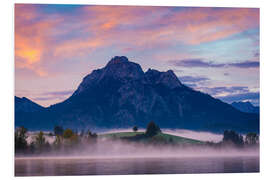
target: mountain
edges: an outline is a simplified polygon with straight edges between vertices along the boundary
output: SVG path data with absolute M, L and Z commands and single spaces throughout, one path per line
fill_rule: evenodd
M 255 113 L 259 114 L 259 107 L 255 106 L 254 106 L 248 101 L 246 102 L 233 102 L 231 105 L 235 108 L 243 112 L 251 113 Z
M 78 128 L 122 128 L 134 126 L 145 127 L 152 120 L 162 128 L 179 128 L 220 132 L 226 129 L 231 129 L 243 132 L 254 131 L 259 131 L 259 116 L 255 114 L 241 112 L 230 105 L 201 92 L 192 89 L 182 84 L 172 70 L 162 72 L 152 69 L 144 72 L 139 64 L 129 61 L 125 56 L 116 56 L 109 61 L 105 67 L 93 71 L 89 75 L 85 76 L 77 89 L 69 98 L 62 102 L 51 106 L 40 113 L 29 113 L 28 118 L 23 119 L 19 116 L 15 116 L 16 122 L 28 124 L 33 129 L 48 128 L 52 129 L 54 125 L 61 125 L 65 127 Z
M 48 117 L 48 112 L 47 108 L 41 106 L 25 97 L 20 98 L 15 96 L 15 127 L 22 126 L 23 126 L 29 129 L 49 129 L 51 128 L 53 123 L 50 119 L 48 120 L 45 118 Z
M 20 98 L 20 97 L 15 96 L 15 112 L 33 112 L 40 111 L 44 109 L 45 108 L 41 106 L 34 102 L 30 100 L 25 97 Z

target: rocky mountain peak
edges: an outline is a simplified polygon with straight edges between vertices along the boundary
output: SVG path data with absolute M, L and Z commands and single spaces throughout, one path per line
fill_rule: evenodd
M 165 72 L 161 72 L 154 69 L 148 69 L 148 70 L 145 74 L 145 78 L 148 83 L 155 84 L 161 84 L 166 86 L 172 89 L 178 87 L 180 87 L 182 85 L 178 78 L 177 77 L 172 70 L 169 70 Z
M 113 64 L 118 64 L 125 63 L 129 62 L 128 58 L 124 56 L 117 56 L 113 57 L 108 63 L 107 66 L 109 66 Z
M 132 80 L 137 80 L 143 78 L 144 74 L 144 73 L 140 65 L 136 63 L 129 61 L 127 57 L 123 56 L 115 56 L 110 60 L 104 68 L 92 71 L 92 73 L 87 75 L 83 80 L 76 91 L 75 91 L 74 95 L 78 94 L 84 91 L 90 87 L 98 84 L 101 82 L 109 82 L 114 83 L 111 81 L 117 81 L 123 83 L 125 83 Z
M 115 56 L 115 57 L 111 59 L 104 69 L 104 71 L 101 77 L 101 79 L 111 77 L 109 78 L 113 78 L 113 79 L 125 82 L 131 80 L 136 80 L 142 78 L 144 75 L 144 73 L 140 65 L 136 63 L 129 61 L 127 57 L 123 56 Z

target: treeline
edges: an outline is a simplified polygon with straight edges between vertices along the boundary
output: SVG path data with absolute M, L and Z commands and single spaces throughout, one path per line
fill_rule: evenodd
M 54 137 L 53 143 L 50 143 L 46 140 L 44 132 L 42 131 L 32 137 L 32 141 L 29 143 L 27 142 L 28 136 L 28 130 L 23 127 L 16 128 L 15 133 L 15 153 L 31 154 L 35 154 L 56 152 L 68 152 L 74 150 L 72 149 L 84 148 L 87 146 L 92 145 L 97 142 L 98 135 L 95 133 L 93 133 L 89 130 L 85 131 L 83 130 L 79 133 L 68 128 L 66 129 L 60 126 L 55 126 L 53 132 L 46 134 L 49 137 Z M 152 137 L 161 132 L 160 128 L 151 120 L 147 126 L 145 133 L 144 132 L 143 137 Z M 138 127 L 135 126 L 131 129 L 135 132 L 138 131 Z
M 46 134 L 48 137 L 52 137 L 54 139 L 52 143 L 50 143 L 46 140 L 44 132 L 41 131 L 37 134 L 32 137 L 32 141 L 28 143 L 27 141 L 28 137 L 27 129 L 23 127 L 16 128 L 15 133 L 15 153 L 31 154 L 48 153 L 55 152 L 53 153 L 62 152 L 69 152 L 75 149 L 85 148 L 95 144 L 97 140 L 98 135 L 88 130 L 86 132 L 83 130 L 79 133 L 68 128 L 66 129 L 60 126 L 55 126 L 53 132 Z M 253 132 L 247 133 L 245 137 L 242 135 L 232 130 L 225 130 L 223 134 L 223 138 L 221 142 L 216 143 L 212 142 L 207 142 L 203 144 L 211 147 L 216 147 L 221 148 L 225 146 L 246 147 L 257 147 L 259 143 L 259 135 Z M 145 133 L 125 138 L 123 139 L 134 141 L 146 138 L 150 138 L 158 134 L 162 132 L 158 125 L 157 126 L 152 120 L 147 126 Z M 138 127 L 134 126 L 132 129 L 134 132 L 138 131 Z M 174 145 L 173 139 L 169 140 L 169 144 Z M 152 138 L 153 142 L 156 139 Z
M 93 133 L 89 130 L 85 132 L 83 130 L 79 133 L 68 128 L 64 129 L 60 126 L 55 126 L 53 134 L 52 132 L 48 133 L 47 136 L 50 137 L 54 138 L 54 139 L 53 143 L 50 143 L 46 140 L 45 135 L 43 131 L 41 131 L 37 134 L 33 136 L 32 135 L 32 139 L 30 143 L 27 142 L 28 136 L 28 131 L 26 128 L 22 127 L 16 128 L 15 133 L 15 153 L 32 154 L 46 153 L 55 152 L 66 152 L 70 151 L 76 147 L 90 145 L 97 142 L 97 134 Z
M 232 130 L 225 130 L 223 134 L 223 138 L 221 142 L 215 143 L 211 142 L 207 142 L 207 145 L 218 146 L 218 147 L 223 146 L 233 146 L 241 148 L 242 147 L 254 147 L 259 145 L 259 136 L 257 133 L 251 132 L 247 133 L 244 138 L 244 136 Z

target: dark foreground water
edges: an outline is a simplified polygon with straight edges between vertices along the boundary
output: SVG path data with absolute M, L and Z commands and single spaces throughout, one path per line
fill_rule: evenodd
M 15 176 L 42 176 L 65 175 L 111 175 L 134 174 L 172 174 L 195 173 L 229 173 L 252 172 L 259 172 L 259 157 L 250 156 L 248 157 L 200 157 L 170 158 L 96 158 L 98 159 L 92 158 L 15 158 Z

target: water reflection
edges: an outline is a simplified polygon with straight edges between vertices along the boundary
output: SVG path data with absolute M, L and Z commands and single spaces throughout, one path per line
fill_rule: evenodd
M 190 157 L 186 158 L 135 158 L 107 159 L 86 159 L 82 158 L 78 159 L 32 159 L 34 158 L 18 159 L 15 160 L 15 176 L 37 176 L 60 175 L 102 175 L 125 174 L 171 174 L 194 173 L 224 173 L 247 172 L 259 172 L 259 157 L 253 157 L 199 157 L 193 158 Z

